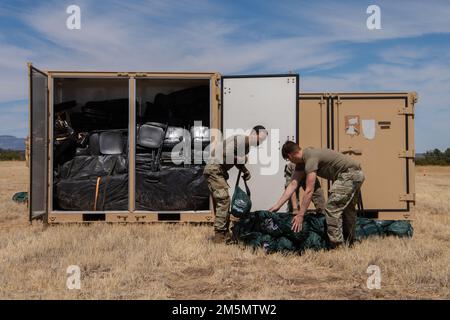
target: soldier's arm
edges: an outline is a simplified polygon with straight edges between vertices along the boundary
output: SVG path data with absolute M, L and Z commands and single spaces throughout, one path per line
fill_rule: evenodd
M 316 170 L 312 172 L 308 173 L 306 176 L 306 186 L 305 191 L 300 208 L 298 214 L 294 217 L 293 222 L 292 229 L 294 232 L 298 232 L 302 230 L 303 217 L 311 202 L 312 196 L 314 192 L 315 183 L 317 178 Z
M 299 209 L 298 206 L 297 194 L 298 193 L 294 192 L 291 197 L 290 202 L 291 200 L 292 208 L 293 212 L 299 211 L 297 210 Z
M 247 155 L 243 156 L 245 157 L 235 156 L 235 161 L 236 165 L 235 165 L 238 169 L 242 171 L 243 174 L 249 174 L 249 170 L 246 168 L 245 164 L 248 160 L 248 156 Z
M 279 210 L 283 205 L 284 203 L 290 199 L 292 195 L 296 190 L 302 177 L 303 173 L 299 171 L 295 171 L 292 177 L 292 180 L 286 188 L 279 200 L 268 210 L 271 212 L 275 212 Z
M 317 177 L 316 171 L 307 174 L 306 177 L 306 186 L 305 191 L 300 208 L 299 214 L 302 216 L 305 214 L 311 202 L 312 198 L 315 188 Z
M 321 211 L 325 210 L 326 202 L 324 195 L 324 193 L 319 180 L 320 179 L 316 178 L 314 189 L 314 191 L 312 195 L 312 201 L 317 211 L 321 212 Z M 303 190 L 306 190 L 306 185 L 304 182 L 302 185 Z

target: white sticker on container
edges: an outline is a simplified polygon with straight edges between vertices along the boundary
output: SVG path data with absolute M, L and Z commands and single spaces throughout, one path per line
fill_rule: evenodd
M 375 138 L 376 122 L 374 119 L 367 119 L 361 121 L 362 127 L 362 132 L 365 138 L 371 140 Z
M 345 133 L 352 136 L 359 135 L 360 133 L 360 129 L 359 116 L 346 116 L 345 119 Z

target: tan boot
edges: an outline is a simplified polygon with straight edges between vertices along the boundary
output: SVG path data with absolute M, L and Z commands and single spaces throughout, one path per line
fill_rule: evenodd
M 213 236 L 212 236 L 210 240 L 214 243 L 217 244 L 224 244 L 228 241 L 230 237 L 229 238 L 228 232 L 225 232 L 215 231 Z

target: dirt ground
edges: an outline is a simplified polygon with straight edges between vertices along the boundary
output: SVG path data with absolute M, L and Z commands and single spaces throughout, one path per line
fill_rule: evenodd
M 415 231 L 413 239 L 381 238 L 368 239 L 350 249 L 345 248 L 326 252 L 306 252 L 303 256 L 274 254 L 270 255 L 237 246 L 215 245 L 206 240 L 213 230 L 210 226 L 166 224 L 144 225 L 114 225 L 102 224 L 53 226 L 45 229 L 41 223 L 27 224 L 27 206 L 14 203 L 11 198 L 16 191 L 26 191 L 27 169 L 24 162 L 0 162 L 0 298 L 5 299 L 416 299 L 450 299 L 450 167 L 417 167 L 416 182 L 416 218 L 413 224 Z M 81 289 L 69 290 L 66 285 L 69 265 L 79 265 L 81 273 Z M 366 270 L 370 264 L 381 268 L 381 289 L 369 290 L 366 285 L 369 275 Z

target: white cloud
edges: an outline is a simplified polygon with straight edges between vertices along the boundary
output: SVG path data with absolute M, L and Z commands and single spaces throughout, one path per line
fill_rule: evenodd
M 13 102 L 7 105 L 0 105 L 0 123 L 2 124 L 0 127 L 0 135 L 13 135 L 17 137 L 26 137 L 28 130 L 28 104 L 21 101 L 19 102 Z
M 203 2 L 200 7 L 186 2 L 151 1 L 131 4 L 116 1 L 102 9 L 97 8 L 87 2 L 77 2 L 81 8 L 82 30 L 69 30 L 64 26 L 68 15 L 65 11 L 65 5 L 57 2 L 17 13 L 18 17 L 37 34 L 28 38 L 27 44 L 33 50 L 11 45 L 0 45 L 0 53 L 8 67 L 1 76 L 0 101 L 25 98 L 27 94 L 27 86 L 25 61 L 33 61 L 37 67 L 61 70 L 154 70 L 218 71 L 225 73 L 235 73 L 256 69 L 265 72 L 283 72 L 305 68 L 329 68 L 348 58 L 348 53 L 343 50 L 326 50 L 330 44 L 318 38 L 289 36 L 274 39 L 268 38 L 237 42 L 232 38 L 239 34 L 245 34 L 245 22 L 233 23 L 211 13 L 220 12 L 220 7 Z
M 305 76 L 301 82 L 301 91 L 312 92 L 362 92 L 367 91 L 392 92 L 398 91 L 405 92 L 416 91 L 420 97 L 416 106 L 415 124 L 416 130 L 416 150 L 422 152 L 432 148 L 446 149 L 449 145 L 449 135 L 450 107 L 448 103 L 450 96 L 449 86 L 450 80 L 450 65 L 440 61 L 432 61 L 422 65 L 395 65 L 382 63 L 369 65 L 364 69 L 331 77 Z M 403 50 L 397 48 L 398 52 L 402 55 Z
M 437 0 L 430 2 L 418 0 L 398 1 L 379 0 L 375 2 L 381 8 L 381 30 L 367 30 L 366 21 L 369 16 L 366 12 L 367 7 L 372 3 L 364 1 L 348 2 L 325 1 L 317 2 L 299 3 L 295 6 L 285 4 L 285 12 L 292 18 L 297 17 L 297 21 L 308 24 L 322 38 L 327 37 L 331 41 L 367 42 L 388 39 L 415 37 L 432 33 L 450 33 L 450 25 L 448 17 L 450 16 L 450 7 L 447 0 Z
M 449 132 L 442 119 L 449 120 L 445 102 L 449 100 L 448 88 L 450 82 L 449 51 L 438 47 L 438 52 L 425 46 L 392 44 L 385 50 L 375 52 L 377 60 L 365 66 L 356 67 L 351 71 L 339 73 L 335 70 L 325 76 L 303 76 L 302 70 L 324 71 L 351 61 L 355 53 L 341 43 L 358 43 L 418 36 L 431 33 L 450 33 L 450 6 L 444 1 L 427 2 L 411 1 L 377 1 L 382 11 L 382 30 L 370 31 L 366 28 L 368 2 L 310 2 L 270 5 L 274 15 L 268 20 L 258 20 L 257 15 L 246 21 L 235 19 L 225 3 L 201 1 L 141 1 L 125 2 L 116 0 L 100 6 L 94 2 L 76 1 L 82 11 L 82 30 L 69 30 L 64 26 L 67 16 L 64 3 L 51 2 L 39 7 L 9 8 L 3 9 L 0 13 L 16 17 L 31 29 L 21 36 L 26 38 L 24 45 L 14 45 L 5 41 L 0 41 L 0 101 L 27 99 L 26 61 L 33 61 L 37 67 L 62 70 L 153 70 L 218 71 L 225 74 L 254 72 L 258 73 L 283 72 L 300 69 L 302 91 L 419 91 L 420 98 L 417 121 L 419 130 L 429 130 L 422 119 L 431 119 L 436 110 L 444 110 L 443 116 L 433 118 L 439 125 L 427 132 Z M 427 137 L 423 145 L 434 145 L 430 133 L 417 131 Z M 3 34 L 0 40 L 12 39 L 10 35 Z M 12 119 L 4 117 L 0 119 L 2 124 Z M 437 144 L 444 145 L 444 139 L 440 138 Z M 263 32 L 273 31 L 270 37 Z M 429 59 L 437 54 L 440 59 Z

